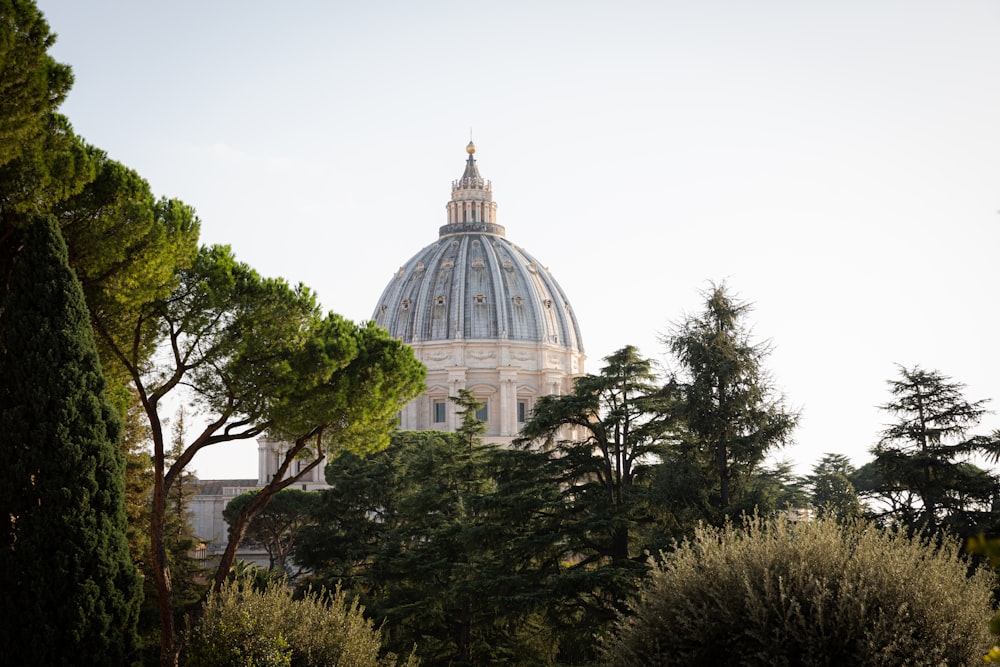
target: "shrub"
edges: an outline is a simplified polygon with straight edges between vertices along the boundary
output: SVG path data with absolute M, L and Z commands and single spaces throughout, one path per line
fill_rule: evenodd
M 414 667 L 417 661 L 412 657 L 400 663 L 392 653 L 380 658 L 382 633 L 363 617 L 363 609 L 355 602 L 348 602 L 342 591 L 326 592 L 307 591 L 303 599 L 293 599 L 292 593 L 281 584 L 272 582 L 259 591 L 249 580 L 238 580 L 226 584 L 216 593 L 209 596 L 198 624 L 187 632 L 181 664 L 192 667 L 389 667 L 399 664 Z
M 937 547 L 857 521 L 840 526 L 833 518 L 799 523 L 751 517 L 738 527 L 702 528 L 655 567 L 639 601 L 616 624 L 614 636 L 604 643 L 603 652 L 609 665 L 818 665 L 963 665 L 979 663 L 991 643 L 986 624 L 991 612 L 991 582 L 988 574 L 980 569 L 968 577 L 968 567 L 950 541 Z

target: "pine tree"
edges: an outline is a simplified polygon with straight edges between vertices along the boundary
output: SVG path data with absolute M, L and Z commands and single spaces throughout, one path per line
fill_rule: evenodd
M 541 459 L 535 479 L 521 482 L 560 490 L 547 507 L 532 512 L 527 530 L 550 541 L 547 545 L 535 540 L 530 557 L 549 572 L 546 587 L 551 596 L 546 608 L 563 639 L 560 646 L 561 657 L 579 662 L 592 661 L 593 639 L 621 612 L 648 568 L 648 555 L 656 550 L 663 530 L 650 483 L 672 437 L 671 388 L 660 387 L 651 361 L 641 356 L 635 347 L 627 346 L 606 357 L 601 373 L 578 378 L 570 395 L 540 397 L 518 444 Z
M 0 512 L 4 525 L 0 538 L 0 654 L 8 665 L 117 665 L 130 663 L 136 647 L 135 631 L 141 592 L 139 577 L 129 555 L 124 498 L 124 459 L 118 443 L 121 427 L 103 392 L 105 388 L 82 291 L 67 263 L 66 248 L 55 222 L 42 217 L 24 231 L 0 315 L 0 456 Z
M 766 343 L 752 343 L 745 319 L 752 306 L 733 297 L 724 284 L 714 286 L 705 295 L 705 309 L 701 314 L 688 317 L 667 336 L 665 342 L 680 364 L 679 386 L 683 395 L 681 413 L 684 429 L 672 463 L 693 492 L 685 500 L 703 519 L 720 525 L 727 515 L 753 509 L 745 504 L 747 485 L 760 468 L 768 452 L 786 442 L 799 417 L 785 408 L 781 397 L 774 392 L 763 364 L 769 350 Z
M 821 515 L 829 515 L 841 520 L 851 519 L 861 515 L 861 506 L 857 490 L 851 480 L 857 471 L 844 454 L 825 454 L 812 468 L 812 473 L 805 478 L 805 482 L 810 492 L 812 506 Z
M 896 416 L 897 421 L 886 428 L 879 443 L 872 449 L 875 459 L 872 464 L 878 475 L 878 486 L 869 493 L 871 497 L 886 501 L 891 508 L 887 519 L 910 528 L 931 532 L 946 529 L 967 537 L 991 527 L 993 503 L 1000 493 L 1000 482 L 997 477 L 976 465 L 977 457 L 983 457 L 994 462 L 1000 457 L 1000 437 L 969 434 L 987 412 L 984 400 L 969 402 L 963 396 L 964 385 L 936 371 L 900 367 L 900 378 L 889 382 L 893 400 L 880 407 Z

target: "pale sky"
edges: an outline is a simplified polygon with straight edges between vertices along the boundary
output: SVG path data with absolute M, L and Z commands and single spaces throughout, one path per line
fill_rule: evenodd
M 997 350 L 1000 207 L 1000 2 L 990 0 L 848 0 L 481 2 L 212 1 L 38 0 L 58 39 L 52 55 L 72 66 L 77 81 L 62 109 L 81 136 L 146 177 L 157 196 L 177 197 L 198 210 L 204 243 L 225 243 L 260 273 L 313 287 L 325 308 L 359 321 L 370 318 L 381 292 L 399 266 L 438 236 L 453 179 L 461 177 L 471 127 L 481 174 L 491 180 L 507 237 L 546 264 L 567 294 L 579 319 L 591 373 L 600 370 L 602 358 L 630 343 L 657 360 L 667 360 L 659 336 L 702 304 L 700 292 L 719 280 L 756 307 L 750 318 L 755 336 L 774 345 L 766 364 L 791 407 L 803 411 L 794 444 L 779 452 L 805 473 L 824 452 L 844 453 L 861 466 L 890 416 L 878 410 L 898 364 L 935 369 L 967 385 L 968 399 L 991 398 L 1000 410 L 1000 355 Z M 221 445 L 193 461 L 202 478 L 256 477 L 255 447 Z M 1000 428 L 1000 418 L 991 414 L 977 432 Z

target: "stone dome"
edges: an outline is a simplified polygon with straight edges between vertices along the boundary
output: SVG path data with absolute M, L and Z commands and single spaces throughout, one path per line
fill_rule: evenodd
M 467 389 L 482 406 L 475 415 L 486 425 L 485 441 L 506 444 L 515 438 L 541 396 L 569 394 L 575 378 L 584 373 L 585 358 L 578 323 L 565 294 L 545 267 L 529 254 L 506 239 L 505 228 L 497 223 L 491 183 L 480 176 L 475 159 L 476 148 L 470 141 L 464 175 L 452 183 L 452 196 L 446 207 L 447 223 L 439 228 L 439 238 L 405 263 L 387 285 L 376 307 L 373 320 L 410 346 L 426 368 L 426 391 L 406 405 L 399 413 L 399 428 L 406 430 L 458 430 L 462 419 L 452 399 Z
M 504 340 L 533 342 L 583 353 L 583 346 L 577 321 L 566 295 L 544 265 L 506 238 L 504 227 L 496 223 L 496 205 L 492 200 L 492 184 L 480 177 L 473 154 L 470 148 L 463 178 L 453 182 L 452 199 L 448 206 L 448 224 L 440 227 L 438 240 L 422 249 L 401 267 L 384 290 L 372 318 L 397 338 L 408 343 L 450 340 Z

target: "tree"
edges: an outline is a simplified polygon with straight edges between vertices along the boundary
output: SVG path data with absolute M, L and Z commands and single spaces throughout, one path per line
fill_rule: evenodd
M 676 447 L 674 459 L 701 491 L 684 502 L 705 520 L 718 524 L 739 505 L 739 497 L 770 451 L 786 442 L 799 417 L 786 409 L 780 396 L 776 396 L 763 364 L 770 350 L 766 343 L 752 343 L 745 319 L 752 306 L 734 298 L 723 284 L 712 287 L 705 295 L 705 309 L 701 314 L 687 317 L 664 340 L 681 367 L 676 381 L 682 397 L 678 404 L 683 430 Z
M 848 520 L 861 516 L 862 511 L 858 493 L 851 479 L 858 473 L 846 455 L 829 453 L 823 456 L 812 468 L 812 473 L 805 478 L 806 486 L 810 493 L 810 503 L 820 515 L 830 515 L 839 520 Z
M 203 248 L 191 266 L 178 270 L 175 289 L 166 297 L 136 309 L 129 336 L 105 336 L 111 351 L 128 374 L 146 412 L 153 446 L 154 480 L 150 534 L 160 610 L 162 665 L 175 665 L 173 591 L 164 532 L 169 491 L 195 455 L 205 447 L 266 434 L 290 444 L 275 476 L 246 506 L 230 532 L 230 538 L 213 580 L 216 587 L 224 582 L 247 526 L 273 495 L 313 469 L 330 447 L 363 450 L 385 446 L 397 409 L 423 389 L 423 368 L 409 348 L 372 324 L 358 326 L 334 314 L 321 316 L 314 295 L 304 286 L 291 287 L 281 279 L 264 279 L 244 264 L 237 262 L 227 247 Z M 183 389 L 201 412 L 205 426 L 190 439 L 169 466 L 161 407 Z M 292 462 L 305 456 L 309 463 L 296 475 L 286 475 Z M 148 349 L 159 343 L 164 354 L 150 360 Z
M 547 544 L 550 537 L 536 534 L 528 525 L 540 504 L 516 484 L 530 454 L 482 443 L 473 434 L 481 425 L 475 418 L 476 402 L 468 394 L 455 398 L 465 409 L 461 432 L 396 432 L 388 449 L 362 456 L 345 451 L 327 466 L 327 479 L 332 488 L 321 492 L 313 524 L 304 529 L 295 549 L 295 561 L 313 572 L 308 583 L 331 586 L 339 582 L 365 605 L 371 618 L 385 623 L 387 644 L 396 652 L 408 652 L 415 643 L 423 664 L 548 664 L 557 647 L 540 611 L 551 593 L 546 594 L 544 574 L 525 548 L 525 542 L 538 538 Z
M 33 0 L 0 0 L 0 107 L 0 166 L 19 158 L 26 147 L 36 141 L 45 130 L 45 118 L 60 105 L 72 84 L 73 79 L 70 67 L 56 62 L 47 52 L 56 39 Z
M 273 496 L 270 502 L 249 524 L 243 540 L 244 545 L 263 548 L 267 552 L 269 559 L 269 568 L 288 575 L 289 558 L 301 529 L 312 521 L 311 509 L 318 499 L 317 493 L 296 489 L 286 488 Z M 250 491 L 233 498 L 223 510 L 223 517 L 231 525 L 237 520 L 243 508 L 258 491 Z
M 158 339 L 153 335 L 137 342 L 130 339 L 136 332 L 132 324 L 149 304 L 167 298 L 178 285 L 179 270 L 189 268 L 197 255 L 200 223 L 193 209 L 177 200 L 155 199 L 148 182 L 133 170 L 109 159 L 104 152 L 90 146 L 84 147 L 95 172 L 93 179 L 78 192 L 52 205 L 68 245 L 70 263 L 82 284 L 98 337 L 98 348 L 106 373 L 116 383 L 127 387 L 130 383 L 128 372 L 121 366 L 112 346 L 127 348 L 135 344 L 139 345 L 139 353 L 152 354 Z
M 53 219 L 37 220 L 18 235 L 20 248 L 0 314 L 0 455 L 5 463 L 0 472 L 0 514 L 3 518 L 0 564 L 2 617 L 8 620 L 0 631 L 0 651 L 11 664 L 32 665 L 69 664 L 124 664 L 135 657 L 137 615 L 142 592 L 138 574 L 130 558 L 126 532 L 124 460 L 119 444 L 120 424 L 108 401 L 82 291 L 67 263 L 66 248 Z
M 871 497 L 888 503 L 889 507 L 883 518 L 915 530 L 932 533 L 946 529 L 965 537 L 991 526 L 992 507 L 1000 491 L 999 479 L 974 464 L 977 455 L 995 463 L 1000 457 L 1000 433 L 987 436 L 968 434 L 987 412 L 984 400 L 969 402 L 963 396 L 964 385 L 953 381 L 938 371 L 899 367 L 899 379 L 888 381 L 893 400 L 880 407 L 895 416 L 898 420 L 885 429 L 879 442 L 871 450 L 875 457 L 872 463 L 880 482 L 870 492 Z
M 42 14 L 31 0 L 0 0 L 0 185 L 0 304 L 6 292 L 16 256 L 21 247 L 18 231 L 33 223 L 38 216 L 49 212 L 53 203 L 79 190 L 94 175 L 81 142 L 74 134 L 67 119 L 56 112 L 71 87 L 73 77 L 69 67 L 56 62 L 47 52 L 56 40 Z
M 183 617 L 184 613 L 199 604 L 205 591 L 204 579 L 206 574 L 205 567 L 192 553 L 201 545 L 194 531 L 191 519 L 191 501 L 196 492 L 196 476 L 188 470 L 181 470 L 167 491 L 164 525 L 164 542 L 172 579 L 174 601 L 177 619 Z M 165 465 L 170 468 L 183 452 L 187 443 L 187 417 L 183 404 L 178 409 L 170 427 L 171 437 Z
M 527 448 L 539 448 L 545 459 L 541 469 L 546 478 L 535 481 L 561 491 L 558 500 L 536 518 L 543 523 L 534 529 L 553 538 L 546 558 L 560 564 L 555 585 L 567 593 L 556 606 L 564 611 L 563 627 L 575 627 L 584 637 L 610 621 L 632 593 L 646 568 L 651 545 L 643 533 L 660 518 L 650 496 L 650 481 L 672 437 L 672 387 L 659 388 L 649 360 L 640 356 L 636 348 L 628 346 L 607 357 L 600 373 L 578 378 L 570 395 L 543 397 L 538 400 L 531 420 L 524 426 L 519 444 Z

